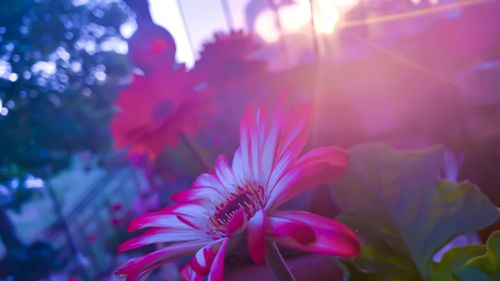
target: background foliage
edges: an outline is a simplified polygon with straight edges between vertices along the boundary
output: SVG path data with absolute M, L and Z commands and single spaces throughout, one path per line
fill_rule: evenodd
M 358 145 L 350 150 L 351 162 L 347 172 L 332 188 L 333 199 L 342 211 L 340 218 L 359 233 L 362 240 L 362 253 L 352 261 L 351 267 L 354 271 L 352 280 L 456 280 L 452 275 L 453 269 L 461 263 L 466 263 L 472 257 L 482 255 L 484 247 L 474 245 L 447 253 L 440 263 L 435 264 L 432 259 L 436 252 L 459 235 L 474 233 L 490 225 L 500 218 L 499 210 L 482 194 L 478 188 L 469 182 L 457 183 L 438 178 L 445 168 L 443 148 L 436 147 L 416 152 L 397 151 L 386 145 Z M 489 254 L 491 261 L 497 249 L 495 234 L 490 240 L 489 245 L 493 248 Z M 498 271 L 498 266 L 490 266 L 490 271 Z M 487 266 L 477 266 L 476 270 L 486 270 Z M 462 269 L 469 272 L 474 269 Z M 494 274 L 490 274 L 491 278 L 496 278 Z
M 78 1 L 62 0 L 49 1 L 45 0 L 11 0 L 0 3 L 0 17 L 2 21 L 0 28 L 0 64 L 6 70 L 0 80 L 0 97 L 3 108 L 0 125 L 0 183 L 15 177 L 22 177 L 28 172 L 41 176 L 46 176 L 67 166 L 73 153 L 87 150 L 93 152 L 103 151 L 110 148 L 111 141 L 107 126 L 113 111 L 112 102 L 116 95 L 120 83 L 131 71 L 126 55 L 126 45 L 120 33 L 120 26 L 130 17 L 124 9 L 125 5 L 112 1 L 91 1 L 84 5 L 78 5 Z

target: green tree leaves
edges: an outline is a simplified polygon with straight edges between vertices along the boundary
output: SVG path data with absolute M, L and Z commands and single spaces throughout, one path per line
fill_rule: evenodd
M 108 123 L 115 109 L 113 103 L 121 83 L 131 73 L 131 66 L 125 53 L 116 51 L 119 44 L 126 44 L 119 28 L 130 18 L 123 3 L 116 1 L 86 1 L 79 4 L 70 0 L 8 0 L 0 2 L 0 62 L 6 69 L 0 79 L 0 109 L 4 110 L 0 117 L 0 183 L 4 184 L 12 179 L 21 179 L 29 173 L 45 178 L 67 167 L 75 153 L 86 151 L 97 153 L 107 153 L 113 145 L 108 128 Z
M 498 209 L 471 183 L 455 183 L 439 179 L 439 175 L 444 166 L 444 150 L 440 148 L 433 148 L 419 152 L 400 152 L 384 145 L 373 144 L 351 148 L 351 162 L 345 176 L 336 182 L 332 190 L 334 202 L 343 210 L 342 220 L 358 232 L 363 242 L 361 254 L 353 260 L 352 266 L 356 271 L 353 275 L 353 280 L 433 280 L 432 256 L 445 244 L 460 235 L 475 232 L 495 222 L 499 217 Z M 463 260 L 478 253 L 477 249 L 470 249 L 452 259 Z M 442 268 L 453 267 L 451 263 L 441 265 Z

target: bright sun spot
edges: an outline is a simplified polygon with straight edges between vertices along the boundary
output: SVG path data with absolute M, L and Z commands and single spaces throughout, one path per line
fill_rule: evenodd
M 337 23 L 346 12 L 357 4 L 360 0 L 316 0 L 314 3 L 314 11 L 315 29 L 317 33 L 324 34 L 330 34 L 334 32 Z M 294 4 L 283 6 L 279 9 L 279 16 L 284 34 L 291 34 L 299 32 L 310 25 L 311 18 L 310 5 L 309 0 L 297 0 Z M 271 9 L 267 9 L 259 14 L 256 20 L 254 29 L 264 40 L 271 43 L 279 40 L 280 33 L 276 23 L 275 13 Z
M 316 21 L 315 28 L 318 33 L 329 34 L 333 33 L 336 23 L 340 20 L 339 8 L 335 5 L 333 1 L 328 1 L 322 0 L 324 1 L 318 1 L 316 8 L 314 12 Z
M 278 31 L 277 28 L 274 28 L 274 15 L 272 11 L 268 10 L 267 10 L 263 12 L 262 12 L 256 20 L 254 28 L 256 33 L 260 35 L 261 38 L 267 42 L 274 42 L 278 41 L 280 36 Z
M 310 14 L 309 0 L 304 1 L 298 1 L 295 5 L 285 6 L 279 10 L 280 18 L 282 22 L 283 29 L 288 33 L 294 33 L 298 32 L 303 28 L 309 24 Z

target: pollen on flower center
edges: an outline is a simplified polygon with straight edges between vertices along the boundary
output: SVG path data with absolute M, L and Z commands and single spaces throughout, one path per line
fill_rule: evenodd
M 237 211 L 242 210 L 247 219 L 253 216 L 257 211 L 263 207 L 263 188 L 253 183 L 248 183 L 237 187 L 235 192 L 231 193 L 226 199 L 226 200 L 217 206 L 215 212 L 210 219 L 210 220 L 215 228 L 220 231 L 224 231 L 226 225 Z

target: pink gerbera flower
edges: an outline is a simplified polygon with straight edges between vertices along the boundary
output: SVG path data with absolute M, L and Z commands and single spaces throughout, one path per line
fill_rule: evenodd
M 130 231 L 146 228 L 152 228 L 143 234 L 124 243 L 118 248 L 121 252 L 156 243 L 167 243 L 165 247 L 149 254 L 129 260 L 115 272 L 128 280 L 145 280 L 152 270 L 165 263 L 173 261 L 185 255 L 195 255 L 190 261 L 181 267 L 180 273 L 183 280 L 200 280 L 208 275 L 208 280 L 223 280 L 224 257 L 227 250 L 242 238 L 246 238 L 249 254 L 255 263 L 265 262 L 265 239 L 270 239 L 279 244 L 312 253 L 336 256 L 355 256 L 359 251 L 359 243 L 355 234 L 340 222 L 304 211 L 278 211 L 277 208 L 290 199 L 319 184 L 326 183 L 342 174 L 348 162 L 348 156 L 343 149 L 331 146 L 315 149 L 299 156 L 309 136 L 308 124 L 309 106 L 296 106 L 287 110 L 279 108 L 271 119 L 262 108 L 247 112 L 241 123 L 240 136 L 240 146 L 234 154 L 232 164 L 223 155 L 217 159 L 214 173 L 203 174 L 196 179 L 192 188 L 176 194 L 172 197 L 177 203 L 160 211 L 144 215 L 132 221 L 129 226 Z
M 205 123 L 206 119 L 212 115 L 213 109 L 209 101 L 210 91 L 206 88 L 202 90 L 196 90 L 197 82 L 192 79 L 183 64 L 174 70 L 167 66 L 162 65 L 149 72 L 145 76 L 136 74 L 130 86 L 122 91 L 114 104 L 121 110 L 113 118 L 111 125 L 111 132 L 118 148 L 129 147 L 130 155 L 144 155 L 153 160 L 157 158 L 167 146 L 175 146 L 179 140 L 179 135 L 192 135 Z

